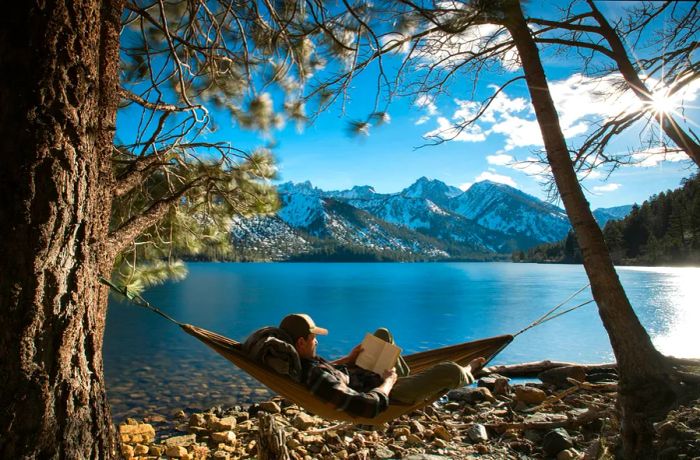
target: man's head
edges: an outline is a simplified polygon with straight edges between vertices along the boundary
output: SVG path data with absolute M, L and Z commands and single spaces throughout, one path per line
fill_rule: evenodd
M 329 330 L 316 326 L 311 317 L 305 314 L 292 314 L 285 317 L 278 327 L 289 334 L 297 351 L 302 358 L 313 358 L 316 354 L 316 345 L 317 347 L 316 335 L 327 335 Z

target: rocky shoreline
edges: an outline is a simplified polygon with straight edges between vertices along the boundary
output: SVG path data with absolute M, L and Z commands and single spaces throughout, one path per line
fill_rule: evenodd
M 427 460 L 476 458 L 487 459 L 555 458 L 559 460 L 613 458 L 618 447 L 619 415 L 615 407 L 617 384 L 609 374 L 593 383 L 573 378 L 576 373 L 570 369 L 542 383 L 511 384 L 508 378 L 496 375 L 481 378 L 477 385 L 452 391 L 438 402 L 377 428 L 334 423 L 309 414 L 297 406 L 279 397 L 245 407 L 216 407 L 204 412 L 186 413 L 180 410 L 170 418 L 151 416 L 140 421 L 129 419 L 118 427 L 122 452 L 126 459 L 207 459 L 280 458 L 281 454 L 270 455 L 268 448 L 268 433 L 272 433 L 283 452 L 293 459 L 380 459 L 399 458 L 415 460 Z M 696 404 L 673 411 L 665 421 L 656 424 L 655 445 L 661 459 L 700 458 L 700 404 Z

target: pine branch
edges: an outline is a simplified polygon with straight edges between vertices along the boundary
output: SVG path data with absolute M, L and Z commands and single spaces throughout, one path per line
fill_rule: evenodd
M 150 174 L 155 165 L 162 164 L 163 160 L 162 156 L 153 154 L 155 155 L 143 156 L 135 159 L 130 167 L 116 179 L 113 189 L 113 194 L 116 198 L 122 196 L 130 191 L 143 182 L 146 176 Z
M 201 182 L 205 178 L 200 176 L 187 183 L 179 190 L 173 194 L 157 200 L 153 202 L 150 206 L 140 213 L 133 216 L 119 227 L 109 233 L 108 240 L 108 249 L 111 254 L 117 254 L 136 239 L 143 231 L 159 222 L 165 215 L 172 205 L 174 204 L 190 190 Z

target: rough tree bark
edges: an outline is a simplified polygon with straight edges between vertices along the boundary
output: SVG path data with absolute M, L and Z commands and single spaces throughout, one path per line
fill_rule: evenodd
M 603 235 L 592 214 L 588 203 L 579 184 L 548 86 L 537 48 L 517 0 L 504 0 L 504 13 L 503 24 L 509 31 L 516 45 L 526 78 L 528 88 L 543 138 L 548 160 L 561 198 L 573 227 L 584 259 L 584 265 L 603 324 L 610 338 L 619 368 L 620 378 L 619 402 L 622 413 L 622 434 L 625 458 L 649 458 L 652 454 L 651 443 L 653 436 L 651 421 L 657 416 L 663 416 L 675 396 L 669 377 L 669 368 L 664 358 L 654 347 L 646 331 L 637 318 L 622 287 L 604 242 Z
M 116 439 L 106 398 L 102 364 L 102 350 L 107 294 L 97 283 L 98 275 L 110 272 L 114 254 L 110 254 L 105 243 L 110 217 L 112 172 L 110 162 L 117 104 L 121 0 L 27 0 L 5 4 L 0 27 L 0 194 L 4 197 L 0 206 L 0 366 L 0 458 L 110 458 L 116 456 Z

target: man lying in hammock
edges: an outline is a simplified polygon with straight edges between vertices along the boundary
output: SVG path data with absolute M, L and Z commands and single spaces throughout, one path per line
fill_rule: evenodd
M 362 350 L 360 345 L 356 346 L 346 357 L 330 362 L 316 355 L 317 335 L 328 335 L 327 329 L 317 327 L 309 315 L 301 314 L 293 314 L 285 317 L 279 327 L 291 336 L 295 348 L 301 360 L 301 382 L 319 398 L 355 416 L 372 418 L 389 407 L 389 399 L 409 404 L 419 402 L 446 390 L 458 388 L 474 381 L 471 372 L 480 369 L 485 362 L 484 358 L 476 358 L 465 367 L 453 362 L 443 362 L 412 376 L 408 367 L 400 356 L 395 369 L 387 370 L 382 376 L 354 365 L 356 359 Z M 393 338 L 387 329 L 380 329 L 375 332 L 375 336 L 393 344 Z

